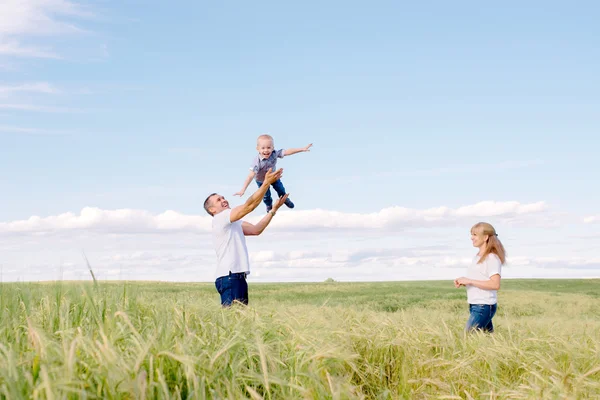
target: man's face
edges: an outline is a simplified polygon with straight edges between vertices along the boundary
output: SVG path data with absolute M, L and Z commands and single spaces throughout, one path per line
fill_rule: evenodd
M 259 139 L 257 143 L 257 149 L 259 153 L 262 158 L 269 158 L 274 149 L 274 146 L 272 140 L 268 139 Z
M 221 195 L 217 194 L 211 197 L 210 202 L 209 211 L 213 213 L 213 215 L 216 215 L 226 209 L 230 208 L 228 201 Z

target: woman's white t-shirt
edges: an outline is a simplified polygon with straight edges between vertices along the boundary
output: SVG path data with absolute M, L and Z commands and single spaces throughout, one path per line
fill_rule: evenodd
M 495 274 L 501 274 L 501 269 L 502 265 L 499 258 L 496 254 L 490 253 L 482 263 L 478 264 L 478 262 L 480 257 L 476 255 L 473 259 L 471 264 L 468 268 L 466 277 L 475 280 L 487 281 Z M 478 288 L 472 285 L 467 285 L 467 299 L 469 304 L 481 304 L 492 305 L 497 303 L 497 290 L 486 290 Z

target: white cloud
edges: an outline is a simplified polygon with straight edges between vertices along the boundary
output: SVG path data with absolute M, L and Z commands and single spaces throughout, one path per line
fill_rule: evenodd
M 103 210 L 96 208 L 86 207 L 77 215 L 73 213 L 67 213 L 43 218 L 38 216 L 33 216 L 26 220 L 0 223 L 0 233 L 45 233 L 78 230 L 84 230 L 114 233 L 148 233 L 167 230 L 172 231 L 208 231 L 210 224 L 210 216 L 193 216 L 185 215 L 172 211 L 167 211 L 161 214 L 153 215 L 148 211 L 127 209 L 109 210 Z
M 4 55 L 22 57 L 42 58 L 55 59 L 60 59 L 61 57 L 55 52 L 46 48 L 42 48 L 34 46 L 22 45 L 19 41 L 13 40 L 5 40 L 0 35 L 0 55 Z
M 46 37 L 50 35 L 61 35 L 85 32 L 84 30 L 75 24 L 73 20 L 90 17 L 94 15 L 83 6 L 74 2 L 66 0 L 5 0 L 0 3 L 0 54 L 25 57 L 50 58 L 60 58 L 53 50 L 41 48 L 35 45 L 23 44 L 21 39 L 25 37 Z
M 263 268 L 267 269 L 276 268 L 333 268 L 337 267 L 352 268 L 359 268 L 366 264 L 372 264 L 381 267 L 397 267 L 430 266 L 438 268 L 446 268 L 465 267 L 470 262 L 470 258 L 462 258 L 446 255 L 442 252 L 428 255 L 417 255 L 419 248 L 367 248 L 358 250 L 340 249 L 328 252 L 302 252 L 294 251 L 288 252 L 264 251 L 252 252 L 249 257 L 254 268 Z
M 63 107 L 49 106 L 45 106 L 30 104 L 0 103 L 0 109 L 20 111 L 44 112 L 49 113 L 66 113 L 77 112 L 78 110 L 70 108 Z
M 566 259 L 565 258 L 548 256 L 540 257 L 528 257 L 520 256 L 518 257 L 513 257 L 511 260 L 512 263 L 519 266 L 534 266 L 542 268 L 563 268 L 568 267 L 582 269 L 587 269 L 591 268 L 596 269 L 600 269 L 600 257 L 570 257 Z
M 51 130 L 35 128 L 29 128 L 10 126 L 6 126 L 0 125 L 0 133 L 11 133 L 33 135 L 67 135 L 73 132 L 58 130 Z
M 0 5 L 0 35 L 52 35 L 79 32 L 82 30 L 67 19 L 70 17 L 89 17 L 93 15 L 79 4 L 65 0 L 4 0 Z
M 16 69 L 15 65 L 12 63 L 4 62 L 0 61 L 0 72 L 1 70 L 8 71 L 15 71 Z
M 352 230 L 401 230 L 405 228 L 440 226 L 446 226 L 462 221 L 472 223 L 481 218 L 492 218 L 497 221 L 512 220 L 517 216 L 535 215 L 548 209 L 544 202 L 524 204 L 517 202 L 491 202 L 483 202 L 454 209 L 447 207 L 441 207 L 426 209 L 413 209 L 401 207 L 386 208 L 374 213 L 347 213 L 319 209 L 288 211 L 280 212 L 272 225 L 271 230 L 300 231 Z M 212 218 L 207 215 L 186 215 L 171 210 L 155 215 L 147 211 L 130 209 L 108 210 L 86 207 L 79 214 L 69 213 L 45 217 L 33 216 L 26 220 L 0 223 L 0 233 L 44 233 L 77 230 L 86 230 L 119 233 L 137 232 L 152 233 L 163 231 L 209 232 Z M 254 216 L 247 219 L 251 222 L 256 222 L 262 217 Z
M 52 113 L 68 113 L 78 111 L 73 109 L 55 106 L 47 106 L 28 103 L 20 103 L 19 94 L 57 94 L 61 92 L 58 89 L 49 83 L 45 82 L 34 82 L 32 83 L 24 83 L 8 85 L 0 85 L 0 99 L 6 102 L 0 104 L 0 109 L 19 111 L 26 111 Z M 40 134 L 40 131 L 36 132 L 27 128 L 10 127 L 10 131 L 18 133 L 35 133 Z M 8 131 L 7 127 L 0 126 L 0 130 Z
M 583 222 L 587 224 L 596 223 L 600 223 L 600 215 L 591 215 L 593 216 L 588 216 L 583 219 Z
M 34 83 L 26 83 L 15 85 L 0 85 L 0 95 L 9 95 L 14 93 L 25 92 L 33 93 L 54 94 L 59 93 L 58 89 L 57 89 L 50 84 L 46 82 L 36 82 Z
M 352 251 L 348 260 L 346 250 L 338 249 L 330 251 L 308 253 L 268 251 L 250 252 L 251 264 L 250 282 L 304 281 L 317 282 L 330 278 L 340 281 L 446 280 L 451 280 L 464 274 L 472 256 L 461 256 L 457 250 L 448 254 L 421 256 L 414 255 L 420 248 L 398 249 L 373 248 L 360 250 L 361 256 Z M 213 281 L 216 267 L 214 252 L 198 250 L 153 250 L 150 243 L 145 250 L 124 251 L 113 253 L 86 252 L 95 275 L 100 279 L 153 280 L 176 281 Z M 510 257 L 502 272 L 503 278 L 587 278 L 600 276 L 600 259 L 586 259 L 575 257 L 519 257 Z M 27 280 L 80 279 L 90 280 L 90 276 L 81 253 L 75 250 L 55 256 L 42 254 L 37 258 L 19 262 L 8 262 L 4 259 L 3 276 L 5 281 Z M 381 254 L 389 255 L 381 258 Z
M 492 218 L 500 220 L 507 220 L 530 214 L 537 214 L 547 210 L 546 204 L 542 202 L 523 204 L 516 202 L 501 202 L 486 201 L 454 209 L 444 206 L 426 209 L 414 209 L 396 206 L 382 209 L 378 212 L 365 214 L 353 213 L 344 213 L 319 209 L 306 211 L 298 211 L 287 213 L 282 213 L 280 217 L 273 225 L 287 228 L 292 227 L 298 230 L 325 229 L 384 229 L 395 230 L 410 227 L 443 226 L 467 219 L 472 220 L 478 218 Z
M 578 241 L 565 241 L 566 231 L 549 230 L 529 224 L 516 228 L 512 223 L 515 214 L 535 215 L 545 208 L 526 204 L 507 205 L 498 202 L 495 207 L 488 208 L 477 204 L 456 208 L 447 208 L 432 221 L 425 218 L 431 211 L 410 209 L 407 215 L 413 229 L 390 231 L 391 227 L 380 221 L 381 215 L 394 214 L 394 209 L 368 214 L 351 214 L 328 211 L 306 211 L 302 219 L 293 217 L 299 210 L 284 210 L 276 216 L 277 229 L 269 229 L 264 236 L 248 238 L 252 272 L 249 281 L 322 281 L 329 277 L 343 281 L 370 281 L 452 279 L 462 274 L 476 251 L 471 245 L 466 228 L 480 218 L 474 214 L 496 215 L 492 218 L 503 233 L 502 240 L 508 251 L 508 263 L 503 271 L 503 278 L 533 277 L 538 278 L 578 278 L 600 276 L 600 261 L 592 245 L 577 249 Z M 90 279 L 81 251 L 86 254 L 96 275 L 102 279 L 163 280 L 168 281 L 210 281 L 214 278 L 216 260 L 210 232 L 212 218 L 207 215 L 188 215 L 172 211 L 161 213 L 130 209 L 112 210 L 85 208 L 79 213 L 67 213 L 43 218 L 34 216 L 24 220 L 0 223 L 0 249 L 4 280 Z M 331 215 L 351 222 L 333 232 L 329 228 Z M 324 219 L 305 230 L 303 219 L 318 220 L 324 214 Z M 547 241 L 548 245 L 532 246 L 532 238 Z M 359 219 L 374 216 L 367 225 Z M 393 220 L 394 224 L 403 225 L 403 218 Z
M 298 258 L 290 253 L 279 253 L 267 254 L 263 252 L 250 254 L 254 280 L 274 280 L 321 281 L 329 277 L 339 280 L 358 281 L 365 281 L 451 279 L 464 274 L 472 258 L 458 256 L 455 250 L 453 255 L 440 255 L 418 256 L 411 253 L 419 249 L 367 249 L 351 253 L 348 259 L 336 258 L 335 252 L 325 253 Z M 600 276 L 600 258 L 588 259 L 573 257 L 569 258 L 549 257 L 521 257 L 511 257 L 503 268 L 502 277 L 507 278 L 550 277 L 589 277 Z M 386 254 L 385 258 L 380 256 Z

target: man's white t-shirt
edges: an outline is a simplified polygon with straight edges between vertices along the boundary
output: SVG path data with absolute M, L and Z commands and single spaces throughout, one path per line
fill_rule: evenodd
M 229 272 L 236 273 L 243 272 L 250 273 L 248 253 L 245 238 L 242 227 L 242 221 L 239 220 L 232 223 L 230 220 L 231 209 L 227 209 L 213 217 L 212 225 L 213 239 L 217 260 L 216 278 L 229 275 Z
M 501 262 L 499 258 L 496 254 L 490 253 L 482 263 L 478 264 L 479 256 L 476 255 L 473 259 L 471 264 L 468 268 L 466 277 L 470 279 L 486 281 L 496 274 L 501 274 Z M 469 304 L 481 304 L 492 305 L 497 303 L 497 290 L 486 290 L 478 288 L 472 285 L 467 285 L 467 299 Z

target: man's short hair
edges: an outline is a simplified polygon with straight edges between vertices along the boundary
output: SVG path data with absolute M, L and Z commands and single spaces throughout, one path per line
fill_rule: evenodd
M 218 194 L 216 193 L 211 193 L 206 199 L 204 203 L 204 208 L 207 213 L 212 216 L 214 216 L 214 214 L 209 211 L 210 205 L 210 198 Z

